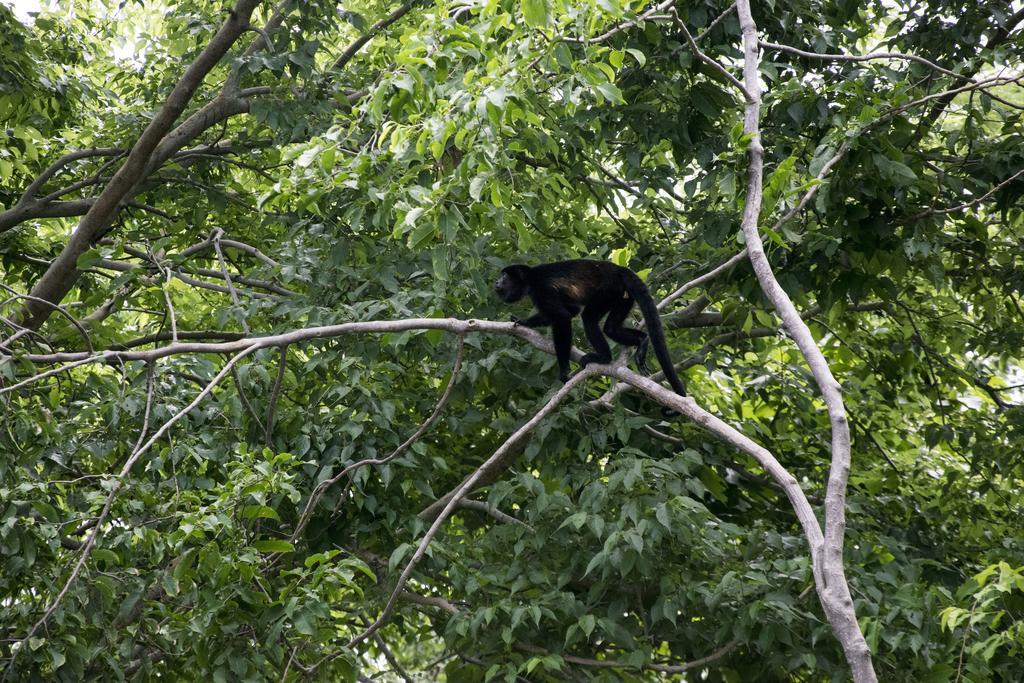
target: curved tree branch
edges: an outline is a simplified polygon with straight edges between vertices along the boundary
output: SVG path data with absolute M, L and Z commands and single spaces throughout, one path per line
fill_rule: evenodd
M 832 375 L 828 364 L 794 305 L 776 279 L 766 256 L 758 228 L 758 220 L 761 206 L 764 156 L 759 129 L 761 88 L 760 84 L 757 31 L 748 0 L 736 0 L 743 36 L 744 82 L 753 99 L 745 106 L 744 133 L 751 136 L 748 158 L 748 186 L 741 225 L 751 263 L 762 289 L 779 314 L 788 333 L 794 340 L 807 362 L 827 406 L 832 429 L 832 462 L 826 494 L 824 539 L 820 546 L 812 546 L 812 559 L 819 598 L 845 654 L 856 683 L 872 683 L 877 680 L 868 647 L 858 624 L 843 565 L 843 541 L 845 530 L 845 495 L 850 466 L 850 432 L 840 385 Z

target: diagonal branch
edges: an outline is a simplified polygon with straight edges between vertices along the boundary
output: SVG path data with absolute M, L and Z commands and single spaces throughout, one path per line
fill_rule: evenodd
M 412 557 L 406 565 L 398 579 L 391 595 L 377 620 L 369 627 L 349 641 L 346 647 L 350 648 L 376 633 L 389 619 L 400 596 L 413 571 L 426 552 L 431 542 L 441 527 L 464 497 L 492 463 L 501 460 L 507 452 L 523 439 L 544 419 L 553 412 L 557 407 L 577 386 L 596 373 L 599 366 L 589 365 L 572 377 L 531 418 L 515 432 L 483 463 L 458 488 L 424 535 Z
M 397 8 L 389 15 L 375 24 L 364 34 L 350 44 L 337 59 L 332 66 L 332 70 L 339 70 L 345 67 L 350 60 L 371 40 L 389 27 L 409 12 L 418 0 L 409 0 Z
M 60 302 L 78 280 L 77 260 L 108 227 L 132 189 L 144 178 L 154 153 L 207 75 L 220 61 L 249 25 L 250 17 L 260 0 L 237 0 L 227 19 L 206 47 L 189 66 L 160 109 L 134 144 L 125 161 L 80 221 L 65 247 L 32 289 L 33 296 L 55 303 Z M 38 329 L 50 314 L 51 309 L 34 302 L 28 302 L 22 312 L 22 318 L 27 328 Z
M 699 47 L 681 19 L 673 6 L 671 11 L 674 21 L 683 33 L 686 40 L 691 50 L 698 59 L 707 64 L 715 71 L 725 78 L 728 82 L 739 90 L 748 104 L 752 101 L 752 95 L 741 82 L 719 63 L 705 54 Z

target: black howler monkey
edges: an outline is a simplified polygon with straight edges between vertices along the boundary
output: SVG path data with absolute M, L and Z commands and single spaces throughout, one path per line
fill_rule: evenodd
M 513 322 L 532 328 L 550 325 L 562 382 L 568 380 L 570 351 L 572 343 L 571 319 L 580 313 L 586 335 L 595 352 L 583 355 L 581 364 L 612 362 L 611 350 L 603 334 L 624 345 L 637 347 L 636 356 L 638 367 L 647 374 L 646 351 L 649 338 L 666 377 L 676 393 L 686 396 L 685 386 L 675 371 L 669 354 L 657 308 L 644 282 L 631 270 L 609 262 L 583 259 L 575 259 L 533 266 L 513 265 L 504 268 L 495 284 L 495 292 L 503 302 L 512 303 L 528 295 L 538 311 L 523 321 L 513 318 Z M 622 326 L 635 300 L 642 313 L 649 333 Z M 601 319 L 607 315 L 604 323 L 602 335 Z

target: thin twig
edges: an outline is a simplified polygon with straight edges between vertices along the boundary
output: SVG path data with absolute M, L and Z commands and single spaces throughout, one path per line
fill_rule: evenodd
M 153 400 L 155 383 L 155 375 L 156 363 L 151 362 L 147 364 L 147 390 L 146 401 L 144 411 L 143 425 L 140 431 L 139 436 L 130 453 L 135 453 L 139 448 L 148 431 L 149 422 L 150 418 Z
M 852 61 L 856 62 L 880 59 L 894 59 L 917 62 L 931 69 L 960 80 L 971 82 L 971 78 L 944 68 L 924 58 L 911 54 L 888 52 L 879 52 L 862 55 L 819 53 L 805 51 L 791 46 L 759 40 L 757 44 L 767 49 L 785 52 L 808 58 L 832 61 Z
M 458 615 L 461 610 L 449 601 L 438 596 L 426 596 L 405 590 L 400 593 L 401 599 L 417 604 L 439 608 L 453 616 Z
M 84 339 L 90 353 L 95 352 L 89 336 L 82 324 L 76 319 L 62 306 L 41 298 L 26 294 L 21 293 L 6 285 L 0 283 L 0 287 L 11 294 L 15 298 L 39 303 L 49 307 L 55 310 L 68 320 L 74 326 Z
M 175 310 L 168 290 L 172 276 L 172 270 L 169 268 L 162 268 L 166 279 L 162 287 L 163 294 L 170 320 L 171 326 L 172 343 L 178 343 L 176 316 Z M 156 260 L 154 257 L 153 261 L 155 264 Z
M 273 448 L 272 437 L 277 403 L 279 398 L 286 370 L 286 362 L 287 360 L 288 344 L 280 346 L 278 370 L 268 404 L 266 420 L 265 423 L 264 442 L 267 448 Z
M 673 301 L 681 296 L 688 291 L 709 281 L 728 271 L 747 258 L 747 251 L 745 248 L 721 264 L 710 271 L 686 283 L 664 298 L 656 307 L 660 310 Z
M 735 10 L 735 3 L 730 3 L 703 31 L 694 38 L 694 42 L 699 43 L 703 38 L 707 36 L 709 32 Z
M 518 525 L 532 531 L 533 527 L 525 522 L 503 512 L 487 504 L 486 502 L 469 499 L 463 499 L 459 504 L 459 508 L 478 511 L 489 515 L 500 522 L 510 524 Z
M 35 179 L 26 189 L 14 207 L 24 206 L 31 200 L 46 181 L 58 172 L 61 168 L 74 161 L 85 158 L 96 156 L 112 156 L 119 157 L 127 151 L 121 148 L 93 148 L 95 149 L 77 150 L 63 155 L 41 173 Z
M 604 33 L 589 39 L 579 38 L 560 38 L 560 40 L 567 43 L 591 45 L 603 42 L 623 31 L 654 17 L 654 16 L 672 6 L 676 0 L 665 0 L 639 15 L 634 19 L 622 22 L 614 26 Z
M 412 683 L 412 679 L 403 669 L 381 636 L 378 633 L 374 635 L 374 641 L 377 646 L 388 662 L 391 666 L 393 671 L 406 683 Z
M 247 335 L 250 333 L 240 301 L 238 293 L 233 284 L 221 247 L 220 239 L 223 234 L 223 230 L 217 227 L 211 239 L 223 277 L 230 291 L 230 293 L 240 325 Z
M 257 412 L 255 408 L 249 400 L 243 386 L 237 367 L 232 368 L 232 377 L 236 387 L 241 402 L 256 424 L 260 433 L 265 433 L 265 429 L 264 424 Z
M 983 195 L 969 202 L 956 206 L 944 209 L 930 209 L 910 217 L 907 221 L 914 221 L 932 215 L 947 214 L 963 210 L 980 203 L 985 200 L 1004 187 L 1024 174 L 1024 168 L 997 185 Z
M 359 37 L 344 50 L 331 67 L 332 70 L 339 70 L 345 67 L 350 60 L 355 56 L 364 45 L 410 11 L 418 0 L 408 0 L 384 18 L 370 27 L 364 35 Z
M 746 102 L 749 103 L 753 101 L 751 94 L 744 85 L 723 66 L 719 63 L 705 54 L 699 47 L 681 19 L 673 6 L 670 11 L 674 21 L 683 33 L 691 50 L 697 58 L 712 67 L 712 69 L 724 77 L 727 81 L 741 92 Z
M 653 662 L 638 665 L 612 660 L 601 660 L 566 654 L 560 655 L 565 662 L 581 666 L 595 668 L 635 669 L 656 671 L 660 673 L 681 673 L 703 668 L 725 657 L 740 644 L 739 640 L 733 639 L 714 652 L 704 657 L 679 665 L 662 664 Z M 551 652 L 539 647 L 517 642 L 516 646 L 520 649 L 538 655 L 547 655 Z
M 220 242 L 223 247 L 233 248 L 256 258 L 262 261 L 272 267 L 280 267 L 280 263 L 268 256 L 257 248 L 248 244 L 235 240 L 222 238 Z M 182 260 L 198 252 L 213 246 L 212 240 L 208 239 L 201 243 L 197 244 L 182 251 L 176 257 Z

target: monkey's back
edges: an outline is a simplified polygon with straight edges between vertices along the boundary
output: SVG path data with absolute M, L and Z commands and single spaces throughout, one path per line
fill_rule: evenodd
M 536 279 L 547 284 L 551 289 L 576 304 L 583 306 L 596 299 L 603 299 L 609 297 L 622 297 L 625 291 L 622 281 L 622 271 L 629 271 L 611 262 L 588 259 L 572 259 L 539 265 L 533 268 Z

